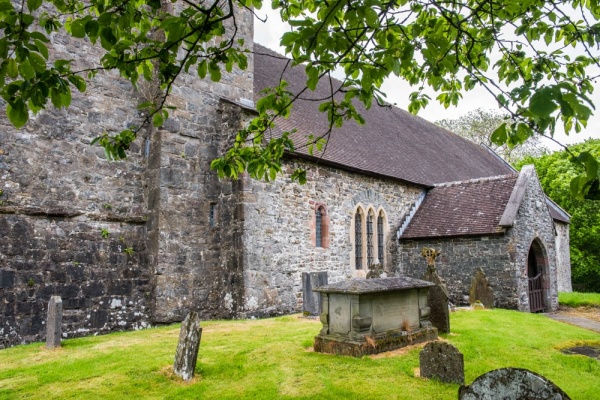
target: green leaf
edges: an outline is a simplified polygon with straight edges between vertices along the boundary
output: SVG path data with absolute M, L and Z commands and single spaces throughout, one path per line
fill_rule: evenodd
M 33 79 L 35 76 L 35 71 L 28 60 L 26 59 L 19 64 L 19 71 L 22 77 L 27 80 Z
M 158 112 L 159 113 L 154 114 L 153 119 L 153 124 L 155 127 L 159 127 L 163 125 L 164 121 L 162 113 Z
M 79 92 L 85 92 L 86 88 L 86 84 L 84 79 L 76 75 L 69 75 L 68 80 L 77 88 Z
M 71 102 L 71 93 L 69 88 L 66 86 L 59 89 L 53 87 L 50 91 L 50 96 L 52 104 L 57 108 L 65 107 L 65 108 L 69 106 Z
M 104 49 L 110 51 L 115 44 L 117 43 L 117 39 L 114 34 L 111 28 L 105 27 L 100 31 L 101 44 Z
M 46 62 L 45 60 L 39 53 L 35 52 L 30 52 L 29 59 L 31 65 L 35 71 L 36 72 L 41 74 L 42 73 L 46 71 Z
M 201 79 L 204 79 L 206 77 L 207 71 L 207 63 L 205 59 L 203 59 L 199 64 L 197 69 L 198 75 Z
M 27 7 L 29 10 L 30 11 L 34 11 L 38 9 L 42 4 L 42 0 L 27 0 Z
M 503 123 L 493 132 L 490 138 L 490 139 L 494 144 L 501 145 L 507 142 L 508 136 L 506 126 L 508 125 L 505 123 Z
M 85 23 L 81 19 L 77 19 L 71 22 L 71 34 L 73 37 L 80 38 L 84 38 L 86 35 Z
M 310 90 L 314 91 L 315 90 L 319 80 L 319 70 L 309 65 L 309 66 L 306 67 L 306 72 L 308 77 L 307 82 L 307 86 Z
M 29 117 L 27 109 L 23 101 L 19 100 L 12 105 L 8 103 L 6 110 L 7 115 L 10 121 L 16 128 L 20 128 L 24 126 L 27 122 Z
M 529 105 L 529 109 L 535 114 L 542 118 L 547 118 L 559 107 L 555 100 L 554 88 L 548 87 L 543 87 L 534 93 L 530 100 Z
M 10 78 L 15 79 L 17 78 L 19 73 L 18 66 L 16 60 L 12 58 L 8 60 L 7 71 L 7 73 Z
M 209 67 L 208 65 L 210 77 L 213 82 L 217 82 L 220 81 L 221 77 L 221 72 L 218 65 L 215 63 L 209 63 Z
M 38 39 L 34 39 L 34 44 L 35 42 L 36 47 L 42 56 L 47 60 L 49 56 L 49 54 L 47 46 L 42 41 Z

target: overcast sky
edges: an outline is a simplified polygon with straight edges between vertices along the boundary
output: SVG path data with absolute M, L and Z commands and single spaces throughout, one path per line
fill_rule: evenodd
M 419 116 L 433 122 L 442 119 L 453 119 L 458 117 L 478 108 L 483 108 L 498 111 L 495 100 L 481 87 L 464 94 L 458 106 L 446 109 L 436 101 L 434 91 L 429 93 L 431 100 L 427 108 L 419 112 Z M 257 19 L 254 20 L 255 42 L 278 52 L 284 54 L 283 48 L 279 45 L 279 41 L 284 32 L 290 28 L 280 20 L 279 15 L 267 6 L 256 13 L 260 16 L 267 16 L 267 22 L 264 23 Z M 408 97 L 416 88 L 409 85 L 399 78 L 391 77 L 383 84 L 383 90 L 387 95 L 387 101 L 394 104 L 403 109 L 407 109 L 409 103 Z M 590 137 L 600 138 L 600 109 L 589 120 L 587 129 L 578 134 L 573 133 L 567 137 L 562 131 L 555 133 L 555 139 L 564 144 L 569 144 L 581 142 Z M 597 108 L 600 108 L 600 89 L 597 89 L 592 99 Z M 555 150 L 561 148 L 549 140 L 542 139 L 543 143 L 550 149 Z

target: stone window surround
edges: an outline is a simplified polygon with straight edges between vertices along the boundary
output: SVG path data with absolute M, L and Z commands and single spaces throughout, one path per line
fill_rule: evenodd
M 320 202 L 316 202 L 311 200 L 309 203 L 311 207 L 310 234 L 310 239 L 313 246 L 317 249 L 328 249 L 330 244 L 329 232 L 330 218 L 328 211 L 327 204 Z M 321 247 L 317 247 L 316 238 L 316 213 L 320 210 L 322 210 L 321 231 Z
M 382 206 L 376 207 L 372 204 L 369 204 L 365 207 L 361 202 L 354 207 L 352 214 L 351 223 L 349 233 L 350 245 L 350 272 L 353 277 L 365 277 L 368 271 L 367 260 L 367 244 L 366 217 L 368 213 L 372 213 L 374 225 L 373 234 L 373 239 L 372 244 L 375 264 L 379 263 L 385 266 L 388 259 L 386 243 L 389 232 L 388 220 L 386 211 Z M 356 215 L 359 211 L 362 218 L 362 261 L 363 265 L 357 270 L 355 263 L 355 225 Z M 383 223 L 384 259 L 385 260 L 378 260 L 378 239 L 376 222 L 379 215 L 382 215 Z

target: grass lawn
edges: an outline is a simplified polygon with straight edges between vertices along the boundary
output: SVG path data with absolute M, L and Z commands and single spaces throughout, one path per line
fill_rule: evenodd
M 179 325 L 63 341 L 62 349 L 46 350 L 41 343 L 0 350 L 0 399 L 58 399 L 154 399 L 202 398 L 208 399 L 457 399 L 458 385 L 442 383 L 417 377 L 419 347 L 361 359 L 313 353 L 311 349 L 313 337 L 321 327 L 319 323 L 295 315 L 262 320 L 224 321 L 208 321 L 204 323 L 196 378 L 190 383 L 183 383 L 173 377 L 170 371 L 178 336 Z M 526 368 L 546 376 L 574 399 L 598 399 L 600 391 L 600 361 L 588 357 L 562 354 L 560 348 L 585 343 L 600 347 L 600 334 L 551 320 L 541 315 L 502 310 L 454 312 L 451 317 L 451 334 L 443 336 L 464 354 L 466 382 L 470 383 L 479 375 L 490 370 L 508 366 Z
M 591 293 L 569 292 L 559 292 L 559 304 L 562 305 L 572 307 L 583 307 L 587 306 L 596 307 L 600 307 L 600 293 Z

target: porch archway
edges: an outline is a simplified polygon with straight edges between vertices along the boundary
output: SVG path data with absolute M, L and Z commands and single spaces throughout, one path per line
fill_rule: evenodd
M 528 252 L 527 263 L 528 292 L 530 312 L 534 313 L 547 311 L 548 265 L 548 260 L 545 248 L 542 242 L 536 238 L 532 242 Z

